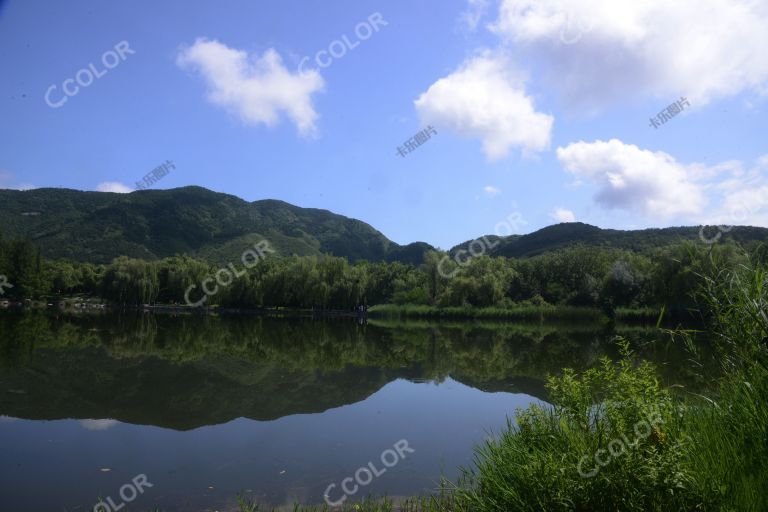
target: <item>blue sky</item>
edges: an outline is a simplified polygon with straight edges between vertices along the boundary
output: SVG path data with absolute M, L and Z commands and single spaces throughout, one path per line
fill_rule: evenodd
M 323 208 L 367 222 L 398 243 L 425 241 L 445 248 L 493 230 L 511 215 L 524 220 L 515 231 L 528 232 L 559 221 L 576 220 L 619 229 L 709 223 L 768 225 L 768 160 L 766 106 L 768 95 L 768 4 L 743 0 L 649 0 L 640 3 L 626 0 L 515 0 L 331 1 L 265 0 L 133 2 L 6 0 L 0 8 L 0 188 L 64 187 L 85 190 L 128 190 L 163 161 L 172 160 L 176 167 L 153 188 L 199 185 L 250 200 L 276 198 L 304 207 Z M 92 63 L 99 77 L 67 97 L 62 85 Z M 402 158 L 396 148 L 430 124 L 438 133 Z M 684 110 L 654 129 L 649 119 L 684 96 Z M 315 55 L 332 47 L 337 55 L 326 67 L 328 54 Z M 345 36 L 354 49 L 338 46 Z M 310 58 L 302 73 L 298 68 L 304 57 Z

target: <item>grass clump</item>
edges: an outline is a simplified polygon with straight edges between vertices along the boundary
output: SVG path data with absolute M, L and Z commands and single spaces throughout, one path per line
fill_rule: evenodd
M 694 402 L 688 413 L 688 434 L 693 444 L 689 458 L 689 465 L 696 473 L 699 488 L 711 510 L 768 511 L 768 273 L 765 268 L 743 266 L 736 269 L 721 271 L 705 278 L 700 300 L 707 306 L 716 338 L 716 354 L 724 375 L 716 394 L 710 398 L 703 398 Z
M 622 358 L 617 364 L 603 358 L 600 366 L 579 375 L 567 369 L 562 376 L 549 378 L 548 386 L 552 407 L 532 406 L 516 413 L 516 425 L 510 424 L 498 439 L 489 440 L 477 449 L 475 468 L 466 471 L 455 492 L 473 511 L 517 511 L 566 510 L 572 511 L 621 510 L 684 510 L 697 501 L 691 485 L 692 477 L 685 470 L 679 411 L 668 391 L 661 386 L 650 363 L 635 364 L 626 342 L 621 341 Z

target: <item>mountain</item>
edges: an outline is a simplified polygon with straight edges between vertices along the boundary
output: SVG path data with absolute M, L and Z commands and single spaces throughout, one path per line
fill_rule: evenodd
M 560 249 L 579 244 L 597 247 L 621 249 L 640 252 L 685 241 L 700 242 L 700 226 L 686 227 L 657 228 L 638 230 L 627 230 L 604 229 L 584 223 L 576 222 L 553 225 L 525 235 L 514 235 L 502 238 L 494 235 L 478 238 L 482 242 L 467 241 L 452 248 L 449 252 L 454 255 L 460 250 L 469 250 L 470 243 L 474 245 L 473 249 L 475 254 L 480 252 L 480 242 L 485 248 L 485 254 L 512 258 L 529 257 L 549 251 Z M 768 241 L 768 228 L 737 226 L 721 236 L 725 239 L 732 239 L 740 243 Z M 711 240 L 717 233 L 716 228 L 707 228 L 704 235 Z
M 148 259 L 156 259 L 183 253 L 194 255 L 216 262 L 239 261 L 242 252 L 254 243 L 266 238 L 279 255 L 312 255 L 329 254 L 346 257 L 350 260 L 421 262 L 425 252 L 433 248 L 421 242 L 400 247 L 368 224 L 323 210 L 297 207 L 279 200 L 246 201 L 231 195 L 215 192 L 199 187 L 185 187 L 168 190 L 146 190 L 125 194 L 77 191 L 68 189 L 0 190 L 0 232 L 6 237 L 27 237 L 40 247 L 44 257 L 106 263 L 119 255 Z
M 267 239 L 280 256 L 333 254 L 354 261 L 421 263 L 425 253 L 435 249 L 427 243 L 417 242 L 402 246 L 390 240 L 368 224 L 324 210 L 298 207 L 278 200 L 245 201 L 235 196 L 192 186 L 167 190 L 146 190 L 124 194 L 79 191 L 67 189 L 0 190 L 0 234 L 6 238 L 25 237 L 32 240 L 47 258 L 106 263 L 121 255 L 151 260 L 181 254 L 188 254 L 219 263 L 239 261 L 244 250 L 262 239 Z M 501 237 L 489 235 L 480 239 L 490 256 L 527 257 L 578 244 L 641 251 L 685 241 L 699 241 L 699 227 L 680 227 L 626 231 L 601 228 L 582 223 L 564 223 L 544 228 L 530 234 Z M 739 242 L 768 241 L 768 228 L 736 227 L 722 236 Z M 452 248 L 451 253 L 467 248 L 474 242 L 474 253 L 480 250 L 479 242 L 467 241 Z

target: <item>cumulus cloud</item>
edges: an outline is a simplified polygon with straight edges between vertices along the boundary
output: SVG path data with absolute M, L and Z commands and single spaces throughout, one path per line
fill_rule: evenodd
M 672 101 L 678 96 L 687 96 L 694 107 L 720 97 L 729 96 L 748 90 L 765 91 L 768 84 L 768 61 L 763 53 L 768 46 L 768 2 L 751 0 L 611 0 L 500 0 L 499 17 L 490 29 L 520 51 L 531 51 L 531 57 L 549 68 L 552 81 L 573 103 L 596 108 L 630 97 L 658 97 Z
M 657 217 L 668 218 L 676 215 L 700 213 L 706 204 L 706 197 L 702 186 L 694 181 L 696 167 L 680 164 L 669 154 L 641 149 L 634 145 L 624 143 L 616 138 L 609 141 L 579 142 L 557 149 L 557 158 L 567 171 L 579 177 L 586 178 L 599 188 L 595 199 L 601 206 L 611 209 L 626 209 Z
M 485 186 L 483 190 L 484 190 L 485 194 L 491 197 L 494 197 L 500 194 L 501 194 L 501 190 L 499 188 L 490 185 L 486 186 Z
M 208 100 L 215 105 L 221 106 L 239 116 L 246 124 L 275 126 L 283 113 L 292 121 L 302 135 L 310 135 L 315 132 L 318 116 L 312 101 L 312 94 L 322 90 L 325 83 L 317 70 L 291 73 L 283 64 L 282 59 L 276 50 L 270 48 L 261 55 L 250 56 L 244 51 L 231 48 L 216 40 L 209 40 L 200 38 L 190 47 L 182 49 L 177 57 L 177 65 L 186 69 L 193 69 L 200 73 L 209 87 Z
M 738 190 L 726 194 L 723 204 L 712 218 L 707 220 L 707 224 L 733 225 L 748 224 L 763 226 L 768 226 L 768 184 L 763 181 L 762 185 L 756 188 L 742 187 Z
M 97 185 L 96 190 L 100 192 L 126 193 L 129 193 L 133 191 L 131 188 L 119 182 L 102 182 Z
M 567 223 L 576 222 L 576 217 L 574 213 L 570 210 L 563 208 L 556 208 L 549 216 L 560 223 Z
M 756 159 L 755 165 L 748 167 L 741 162 L 728 162 L 726 166 L 722 164 L 715 169 L 726 176 L 712 187 L 715 193 L 721 195 L 722 199 L 716 208 L 710 212 L 702 219 L 702 223 L 716 225 L 740 225 L 747 224 L 759 226 L 768 226 L 768 154 Z
M 471 31 L 476 30 L 478 25 L 487 12 L 490 6 L 490 0 L 468 0 L 468 8 L 461 14 L 461 19 L 466 26 Z
M 437 81 L 414 102 L 423 123 L 436 125 L 453 131 L 462 136 L 481 139 L 486 156 L 492 160 L 506 157 L 512 148 L 517 147 L 527 151 L 541 151 L 549 148 L 553 117 L 536 111 L 533 100 L 525 91 L 523 81 L 512 73 L 504 57 L 486 54 L 469 59 L 455 72 Z
M 761 156 L 751 167 L 739 161 L 728 161 L 710 166 L 696 163 L 686 164 L 661 151 L 651 151 L 614 139 L 609 141 L 579 142 L 557 149 L 558 160 L 567 171 L 597 186 L 595 201 L 605 209 L 619 209 L 641 214 L 656 219 L 676 218 L 690 224 L 756 225 L 768 227 L 768 158 Z

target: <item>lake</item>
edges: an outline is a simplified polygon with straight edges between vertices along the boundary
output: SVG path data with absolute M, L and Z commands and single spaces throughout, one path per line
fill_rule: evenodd
M 629 338 L 642 356 L 659 363 L 666 383 L 685 383 L 688 377 L 678 363 L 684 355 L 677 346 L 650 342 L 661 337 L 653 328 L 636 326 L 404 321 L 223 316 L 159 315 L 138 312 L 87 314 L 7 311 L 0 313 L 0 500 L 3 510 L 46 511 L 89 511 L 109 497 L 96 511 L 111 510 L 234 510 L 238 493 L 274 507 L 293 503 L 320 504 L 327 499 L 358 501 L 370 494 L 394 497 L 433 492 L 442 478 L 456 479 L 459 467 L 472 464 L 473 446 L 502 429 L 515 409 L 546 401 L 545 378 L 565 367 L 588 368 L 604 355 L 615 358 L 617 350 L 611 341 L 617 334 Z

